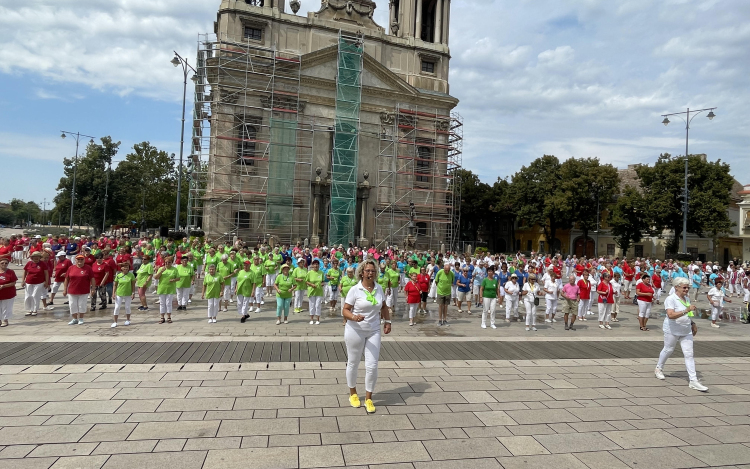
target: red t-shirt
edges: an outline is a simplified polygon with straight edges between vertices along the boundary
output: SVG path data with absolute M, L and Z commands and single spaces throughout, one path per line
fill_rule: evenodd
M 16 240 L 11 242 L 11 246 L 12 246 L 14 251 L 19 252 L 19 251 L 23 251 L 23 243 L 19 240 L 18 239 Z
M 64 282 L 65 276 L 68 270 L 72 265 L 70 261 L 63 257 L 63 261 L 56 264 L 54 268 L 54 281 L 58 283 Z
M 660 275 L 655 274 L 652 278 L 652 283 L 654 287 L 654 288 L 659 289 L 662 287 L 662 280 L 660 276 Z
M 73 295 L 81 295 L 90 293 L 90 284 L 93 277 L 93 272 L 89 266 L 85 265 L 81 268 L 75 265 L 69 268 L 66 275 L 68 279 L 68 286 L 67 293 Z
M 24 267 L 24 271 L 28 272 L 27 273 L 26 278 L 26 284 L 35 285 L 45 283 L 45 272 L 48 272 L 48 266 L 43 262 L 34 263 L 33 261 L 29 261 Z
M 13 284 L 13 287 L 8 287 L 0 289 L 0 300 L 5 300 L 13 298 L 17 296 L 15 285 L 18 279 L 14 271 L 9 268 L 4 273 L 0 273 L 0 285 Z
M 561 278 L 562 271 L 561 270 L 558 266 L 554 266 L 553 268 L 553 272 L 556 274 L 556 278 Z
M 591 287 L 591 283 L 586 280 L 582 279 L 577 282 L 577 286 L 579 287 L 579 298 L 582 300 L 589 300 L 590 298 Z
M 421 302 L 421 292 L 417 284 L 416 284 L 410 280 L 405 286 L 403 290 L 407 292 L 407 304 L 413 304 Z
M 598 302 L 603 304 L 605 296 L 602 292 L 606 292 L 606 303 L 614 303 L 614 289 L 612 285 L 608 282 L 600 282 L 597 286 L 597 293 L 599 293 Z
M 84 261 L 85 265 L 89 266 L 89 267 L 94 264 L 96 260 L 94 256 L 93 255 L 89 255 L 85 257 Z
M 578 276 L 581 276 L 583 273 L 585 269 L 585 266 L 581 264 L 577 264 L 575 267 L 575 271 L 576 270 Z
M 649 293 L 654 294 L 654 289 L 651 285 L 646 285 L 643 281 L 636 286 L 636 294 L 637 300 L 648 302 L 652 302 L 654 296 L 647 297 L 639 295 L 641 292 L 645 293 Z
M 126 262 L 129 264 L 129 270 L 133 270 L 133 260 L 131 255 L 126 253 L 127 254 L 121 254 L 117 255 L 116 259 L 115 259 L 118 266 Z
M 95 279 L 96 286 L 100 286 L 104 279 L 105 275 L 110 274 L 110 279 L 106 279 L 109 281 L 112 277 L 111 272 L 111 267 L 106 261 L 100 264 L 96 263 L 90 266 L 94 280 Z
M 10 260 L 13 249 L 12 246 L 8 245 L 9 246 L 0 246 L 0 259 L 4 258 Z
M 421 290 L 426 292 L 429 291 L 430 281 L 430 276 L 427 274 L 418 274 L 417 276 L 417 280 Z

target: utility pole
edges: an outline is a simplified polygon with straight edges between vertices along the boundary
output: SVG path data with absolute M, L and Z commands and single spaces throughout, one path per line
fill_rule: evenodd
M 79 144 L 80 137 L 82 136 L 90 139 L 89 143 L 94 144 L 94 137 L 90 136 L 76 132 L 62 131 L 61 138 L 65 139 L 67 135 L 75 136 L 76 146 L 76 150 L 74 164 L 74 170 L 71 194 L 70 220 L 69 227 L 69 235 L 72 234 L 73 228 L 73 224 L 75 196 L 75 191 L 77 171 Z M 79 224 L 80 222 L 80 212 L 79 214 Z

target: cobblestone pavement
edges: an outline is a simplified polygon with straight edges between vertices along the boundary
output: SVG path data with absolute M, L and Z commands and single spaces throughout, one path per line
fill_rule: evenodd
M 746 442 L 750 421 L 750 363 L 744 358 L 698 359 L 700 378 L 711 390 L 704 394 L 689 389 L 682 360 L 673 360 L 666 368 L 667 379 L 661 382 L 653 377 L 654 359 L 502 361 L 382 362 L 375 398 L 378 413 L 369 415 L 348 405 L 343 363 L 279 363 L 209 364 L 0 366 L 0 469 L 178 467 L 182 469 L 361 467 L 389 469 L 424 468 L 633 468 L 750 467 L 750 443 Z

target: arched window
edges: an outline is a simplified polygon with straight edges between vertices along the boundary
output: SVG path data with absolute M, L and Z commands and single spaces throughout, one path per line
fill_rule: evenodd
M 430 180 L 429 175 L 431 171 L 432 161 L 432 151 L 431 147 L 417 146 L 417 159 L 415 163 L 415 181 L 429 183 Z
M 248 166 L 254 166 L 255 162 L 257 146 L 256 142 L 257 140 L 258 127 L 260 123 L 258 118 L 253 117 L 238 117 L 237 133 L 236 152 L 237 157 L 236 162 Z

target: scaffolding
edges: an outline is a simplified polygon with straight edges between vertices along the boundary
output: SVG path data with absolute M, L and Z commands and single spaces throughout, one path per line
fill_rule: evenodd
M 440 249 L 442 244 L 447 249 L 451 249 L 456 245 L 460 218 L 460 188 L 454 183 L 455 171 L 461 167 L 463 134 L 461 117 L 456 113 L 446 114 L 434 109 L 425 109 L 410 105 L 399 104 L 381 126 L 377 185 L 375 242 L 379 246 L 391 245 L 406 246 L 412 243 L 418 249 Z
M 336 85 L 336 105 L 331 172 L 330 225 L 328 241 L 332 245 L 346 245 L 350 242 L 355 242 L 355 232 L 357 189 L 357 175 L 359 144 L 361 96 L 364 45 L 362 35 L 348 35 L 339 31 Z
M 214 35 L 199 35 L 191 151 L 190 191 L 188 213 L 189 229 L 202 229 L 215 240 L 237 236 L 249 241 L 273 238 L 282 243 L 294 243 L 309 236 L 310 203 L 310 184 L 312 169 L 313 122 L 302 117 L 299 97 L 301 65 L 300 56 Z

